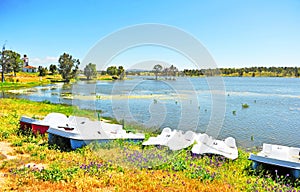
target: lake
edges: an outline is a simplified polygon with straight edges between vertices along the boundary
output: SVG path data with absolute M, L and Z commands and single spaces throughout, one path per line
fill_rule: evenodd
M 85 109 L 102 110 L 102 116 L 114 117 L 120 120 L 124 119 L 126 123 L 139 123 L 146 127 L 169 127 L 174 129 L 189 130 L 212 133 L 212 135 L 221 139 L 231 136 L 237 140 L 238 146 L 243 148 L 257 146 L 261 146 L 263 142 L 300 147 L 300 78 L 248 78 L 244 77 L 192 78 L 179 77 L 175 80 L 164 80 L 158 81 L 152 80 L 148 77 L 130 77 L 132 80 L 120 81 L 96 81 L 92 82 L 82 81 L 72 85 L 56 84 L 32 88 L 28 90 L 11 93 L 5 93 L 5 96 L 23 98 L 38 101 L 48 100 L 54 103 L 63 103 L 78 106 Z M 248 108 L 242 107 L 243 104 L 248 104 Z

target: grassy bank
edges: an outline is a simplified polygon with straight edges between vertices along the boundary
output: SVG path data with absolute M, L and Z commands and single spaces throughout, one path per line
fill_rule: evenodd
M 5 82 L 0 82 L 0 90 L 7 90 L 16 89 L 33 87 L 41 85 L 43 85 L 51 83 L 51 80 L 60 80 L 62 79 L 60 75 L 48 75 L 43 77 L 39 77 L 38 74 L 39 73 L 28 73 L 20 72 L 15 75 L 17 76 L 13 76 L 9 74 L 7 75 L 5 75 Z
M 95 191 L 257 191 L 272 191 L 281 190 L 286 191 L 296 189 L 295 186 L 299 185 L 297 180 L 293 182 L 290 177 L 286 177 L 278 172 L 271 174 L 261 171 L 257 172 L 251 171 L 251 161 L 247 160 L 249 153 L 239 149 L 239 158 L 234 161 L 214 156 L 192 156 L 188 148 L 177 153 L 173 153 L 164 148 L 150 147 L 142 148 L 140 143 L 131 143 L 120 141 L 115 141 L 109 144 L 97 145 L 96 144 L 72 151 L 66 152 L 47 144 L 47 137 L 18 134 L 19 118 L 23 115 L 40 117 L 46 115 L 50 112 L 59 112 L 69 115 L 76 115 L 96 118 L 95 114 L 90 111 L 79 110 L 75 107 L 34 102 L 25 100 L 0 99 L 0 142 L 8 142 L 15 150 L 8 155 L 17 157 L 13 159 L 8 159 L 0 153 L 0 172 L 5 174 L 5 182 L 1 189 L 24 191 Z
M 15 74 L 17 75 L 15 77 L 11 74 L 9 74 L 5 75 L 5 81 L 4 83 L 0 82 L 0 90 L 8 90 L 15 89 L 28 88 L 43 85 L 49 84 L 53 82 L 64 82 L 64 81 L 61 76 L 62 75 L 57 74 L 53 75 L 47 75 L 42 77 L 38 76 L 38 73 L 31 73 L 19 72 Z M 105 80 L 109 81 L 116 80 L 117 77 L 115 77 L 108 75 L 98 75 L 96 79 L 93 79 L 94 81 L 99 80 Z M 80 80 L 87 81 L 86 77 L 82 76 L 75 79 L 71 79 L 70 81 L 71 83 Z M 127 78 L 123 79 L 127 81 Z

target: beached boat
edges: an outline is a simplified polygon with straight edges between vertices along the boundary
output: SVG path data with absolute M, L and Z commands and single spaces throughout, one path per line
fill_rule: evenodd
M 36 119 L 25 116 L 22 116 L 20 119 L 20 128 L 23 130 L 32 130 L 32 123 L 38 120 L 36 120 Z
M 51 124 L 52 126 L 68 124 L 70 122 L 68 118 L 68 117 L 63 114 L 59 113 L 50 113 L 42 120 L 40 120 L 24 116 L 21 117 L 20 121 L 20 125 L 21 129 L 26 130 L 31 129 L 31 131 L 35 134 L 39 133 L 40 134 L 44 134 L 49 128 Z
M 162 130 L 161 134 L 155 137 L 151 137 L 146 141 L 145 141 L 141 144 L 145 146 L 150 145 L 167 145 L 168 141 L 175 135 L 176 131 L 177 130 L 173 130 L 173 131 L 169 128 L 167 127 Z
M 146 141 L 141 144 L 144 146 L 152 145 L 167 146 L 170 150 L 175 151 L 180 150 L 188 147 L 194 143 L 195 139 L 197 134 L 191 131 L 187 131 L 185 134 L 183 131 L 179 130 L 171 130 L 171 129 L 167 127 L 162 130 L 161 134 L 155 137 L 151 137 Z
M 250 154 L 249 160 L 250 160 L 254 161 L 252 165 L 253 169 L 257 169 L 257 168 L 260 164 L 264 164 L 282 167 L 285 168 L 290 169 L 293 176 L 293 177 L 298 178 L 300 177 L 300 148 L 284 146 L 280 145 L 268 144 L 264 143 L 263 146 L 263 150 L 256 155 L 254 154 Z
M 192 153 L 195 154 L 209 154 L 220 155 L 233 160 L 237 158 L 238 158 L 238 150 L 237 148 L 235 139 L 231 137 L 229 137 L 224 140 L 220 140 L 214 139 L 206 134 L 199 134 L 197 139 L 196 140 L 197 144 L 194 145 L 192 149 Z
M 32 123 L 32 130 L 34 134 L 38 133 L 42 134 L 46 133 L 50 126 L 56 126 L 60 125 L 69 126 L 67 125 L 71 123 L 70 122 L 69 118 L 66 115 L 59 113 L 50 113 L 42 120 L 36 121 Z
M 161 133 L 161 134 L 155 137 L 150 137 L 147 141 L 143 142 L 143 146 L 152 145 L 156 145 L 167 146 L 170 150 L 175 151 L 183 149 L 193 145 L 192 150 L 192 154 L 210 154 L 221 155 L 227 158 L 232 159 L 236 159 L 238 156 L 238 151 L 235 139 L 231 137 L 226 138 L 224 141 L 214 139 L 206 134 L 196 133 L 192 131 L 188 131 L 184 133 L 180 130 L 179 131 L 175 130 L 172 131 L 170 128 L 164 128 Z
M 195 132 L 189 131 L 188 131 L 184 133 L 181 131 L 177 131 L 168 141 L 166 144 L 166 146 L 168 146 L 170 150 L 175 151 L 183 149 L 188 147 L 194 144 L 196 137 L 197 134 Z
M 47 132 L 48 132 L 48 140 L 50 144 L 55 144 L 60 146 L 61 145 L 60 141 L 63 141 L 63 145 L 67 144 L 73 149 L 79 148 L 89 144 L 93 142 L 103 143 L 108 142 L 115 139 L 122 139 L 126 140 L 137 141 L 144 140 L 145 137 L 144 134 L 139 133 L 139 134 L 128 133 L 122 129 L 122 125 L 112 124 L 107 123 L 100 121 L 92 121 L 86 118 L 72 116 L 69 118 L 70 122 L 68 125 L 61 125 L 53 126 L 51 125 Z

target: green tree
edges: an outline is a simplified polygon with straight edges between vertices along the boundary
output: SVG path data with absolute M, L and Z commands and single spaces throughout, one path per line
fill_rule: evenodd
M 96 65 L 96 64 L 89 63 L 89 64 L 85 66 L 84 70 L 84 74 L 87 78 L 89 81 L 92 77 L 96 77 L 97 76 Z
M 75 78 L 78 72 L 78 67 L 80 63 L 79 59 L 72 59 L 74 58 L 70 55 L 66 53 L 64 53 L 64 54 L 60 56 L 58 61 L 59 63 L 58 70 L 60 74 L 61 74 L 63 79 L 65 79 L 68 83 L 70 79 Z
M 57 66 L 53 64 L 52 63 L 49 67 L 50 72 L 51 70 L 52 75 L 54 75 L 57 71 Z
M 169 69 L 170 75 L 175 77 L 177 75 L 178 71 L 178 70 L 175 66 L 171 65 Z
M 38 67 L 39 76 L 46 76 L 47 72 L 47 68 L 44 68 L 41 66 Z
M 239 77 L 243 77 L 244 71 L 244 69 L 243 68 L 239 69 L 239 70 L 238 74 L 239 72 Z
M 118 66 L 118 70 L 117 75 L 119 76 L 121 80 L 123 80 L 125 76 L 125 70 L 123 66 Z
M 117 75 L 118 74 L 118 70 L 116 66 L 112 66 L 108 67 L 106 71 L 108 75 L 112 75 L 110 76 Z
M 153 67 L 156 78 L 157 81 L 158 78 L 158 74 L 162 71 L 163 67 L 159 64 L 157 64 Z
M 23 61 L 20 54 L 11 50 L 5 50 L 1 52 L 1 66 L 4 74 L 5 73 L 13 72 L 13 75 L 16 76 L 16 72 L 19 72 L 21 69 L 23 65 Z M 4 77 L 2 79 L 3 81 L 1 82 L 4 82 Z
M 295 67 L 295 77 L 299 77 L 299 74 L 298 69 L 299 68 Z

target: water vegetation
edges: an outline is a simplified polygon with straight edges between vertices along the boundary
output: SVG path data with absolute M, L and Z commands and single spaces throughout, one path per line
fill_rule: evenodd
M 242 106 L 243 109 L 249 108 L 249 105 L 247 103 L 243 103 Z
M 97 115 L 92 111 L 81 110 L 72 106 L 56 105 L 45 102 L 39 103 L 21 99 L 1 99 L 0 106 L 0 142 L 9 143 L 13 151 L 8 155 L 16 157 L 11 159 L 2 154 L 0 159 L 0 172 L 4 173 L 5 177 L 0 178 L 6 182 L 0 183 L 0 188 L 4 190 L 29 191 L 127 191 L 279 191 L 300 190 L 299 180 L 294 180 L 288 175 L 282 175 L 280 170 L 266 172 L 262 170 L 255 171 L 251 170 L 251 163 L 248 159 L 249 153 L 241 149 L 239 151 L 239 158 L 234 161 L 228 160 L 218 156 L 193 156 L 189 148 L 173 154 L 165 148 L 151 147 L 142 148 L 141 143 L 126 142 L 118 140 L 107 144 L 94 144 L 72 151 L 64 151 L 56 146 L 48 145 L 47 136 L 35 136 L 29 133 L 25 134 L 19 132 L 19 118 L 23 115 L 39 117 L 44 116 L 51 112 L 59 112 L 69 115 L 78 115 L 96 119 Z M 137 127 L 126 125 L 129 130 Z
M 61 76 L 59 75 L 47 75 L 44 77 L 40 77 L 39 78 L 38 73 L 31 73 L 19 72 L 14 76 L 11 74 L 6 74 L 5 77 L 6 81 L 4 82 L 0 82 L 0 90 L 8 90 L 35 87 L 35 86 L 46 85 L 51 83 L 51 80 L 61 80 Z
M 57 82 L 65 82 L 65 81 L 60 74 L 54 74 L 48 73 L 44 76 L 39 76 L 38 72 L 34 73 L 18 72 L 14 75 L 10 74 L 5 74 L 5 82 L 0 82 L 0 90 L 14 90 L 18 89 L 34 87 L 44 85 L 46 85 Z M 110 80 L 108 81 L 114 80 L 113 76 L 107 75 L 98 75 L 96 79 L 97 80 Z M 67 80 L 71 83 L 72 83 L 78 80 L 86 80 L 86 78 L 84 77 L 77 77 L 75 79 L 71 79 Z M 126 79 L 128 78 L 123 78 Z

